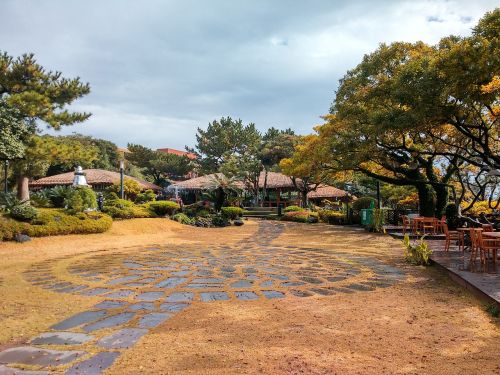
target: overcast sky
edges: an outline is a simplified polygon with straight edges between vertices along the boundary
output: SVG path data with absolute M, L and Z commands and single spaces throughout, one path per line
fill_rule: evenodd
M 245 123 L 254 122 L 261 131 L 271 126 L 282 128 L 290 127 L 300 134 L 310 133 L 312 126 L 321 123 L 319 116 L 327 113 L 340 78 L 358 63 L 364 54 L 371 52 L 382 42 L 422 40 L 432 44 L 448 34 L 467 35 L 486 11 L 492 10 L 499 2 L 491 0 L 334 1 L 252 0 L 199 1 L 107 0 L 0 0 L 0 49 L 16 56 L 26 52 L 35 53 L 39 63 L 48 69 L 61 71 L 68 77 L 78 76 L 91 85 L 92 93 L 74 104 L 71 108 L 93 112 L 92 117 L 85 123 L 63 129 L 62 134 L 77 132 L 111 140 L 121 146 L 131 142 L 149 146 L 182 148 L 194 144 L 196 129 L 222 116 L 241 118 Z

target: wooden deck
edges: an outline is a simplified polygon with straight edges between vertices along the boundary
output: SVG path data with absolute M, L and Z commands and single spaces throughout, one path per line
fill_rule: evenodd
M 470 262 L 470 252 L 466 251 L 465 252 L 459 251 L 457 246 L 451 246 L 450 251 L 444 252 L 444 241 L 436 240 L 427 240 L 428 244 L 433 251 L 431 258 L 433 262 L 447 271 L 453 280 L 472 292 L 485 301 L 491 303 L 496 303 L 500 308 L 500 260 L 497 261 L 495 266 L 491 260 L 485 266 L 480 263 L 479 259 L 474 262 Z

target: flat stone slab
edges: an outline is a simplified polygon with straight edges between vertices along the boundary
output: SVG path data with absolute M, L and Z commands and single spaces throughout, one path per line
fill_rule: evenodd
M 188 307 L 189 307 L 189 304 L 187 303 L 164 303 L 160 305 L 160 310 L 170 312 L 179 312 L 183 310 Z
M 262 293 L 266 298 L 271 299 L 275 299 L 284 298 L 285 296 L 285 294 L 279 291 L 265 290 L 267 291 L 262 291 Z
M 105 288 L 95 288 L 91 289 L 80 292 L 80 294 L 88 296 L 94 296 L 101 295 L 108 292 L 111 292 L 111 289 Z
M 170 318 L 171 316 L 170 314 L 166 313 L 149 313 L 151 314 L 144 315 L 139 321 L 138 326 L 141 328 L 153 328 L 159 325 Z
M 24 346 L 22 347 L 10 348 L 0 353 L 0 362 L 5 364 L 16 363 L 27 365 L 54 366 L 71 362 L 81 356 L 87 353 L 83 351 L 63 351 L 43 349 L 29 346 Z
M 128 304 L 127 303 L 123 301 L 118 301 L 106 300 L 94 306 L 94 308 L 101 309 L 106 309 L 119 308 L 124 306 Z
M 146 293 L 142 293 L 137 296 L 136 299 L 142 301 L 155 301 L 163 297 L 165 293 L 161 292 L 144 292 Z
M 107 312 L 103 310 L 97 311 L 86 311 L 75 315 L 71 317 L 66 319 L 61 322 L 54 325 L 50 328 L 57 330 L 64 330 L 76 327 L 81 325 L 87 323 L 94 321 L 107 315 Z
M 92 332 L 100 329 L 114 327 L 121 325 L 130 321 L 135 315 L 135 313 L 129 312 L 117 314 L 115 315 L 109 316 L 99 321 L 90 324 L 83 327 L 84 332 Z
M 89 341 L 94 337 L 86 334 L 70 332 L 46 332 L 48 333 L 43 333 L 35 338 L 29 343 L 32 345 L 75 345 L 82 344 Z
M 166 299 L 167 302 L 189 302 L 193 300 L 194 298 L 194 293 L 190 292 L 177 292 L 169 295 Z
M 121 353 L 118 352 L 101 352 L 88 359 L 78 363 L 69 368 L 65 374 L 66 375 L 99 375 L 106 369 L 111 366 Z
M 49 375 L 49 372 L 43 371 L 36 371 L 22 370 L 1 365 L 0 366 L 0 375 Z
M 146 311 L 154 310 L 154 304 L 151 302 L 141 302 L 139 303 L 133 304 L 128 307 L 128 310 L 135 311 L 147 310 Z
M 253 281 L 251 280 L 238 280 L 240 281 L 233 282 L 231 285 L 232 288 L 243 288 L 250 287 L 253 285 Z
M 106 297 L 111 298 L 124 298 L 129 297 L 129 296 L 134 294 L 135 292 L 131 290 L 120 290 L 118 291 L 117 291 L 106 294 Z
M 229 300 L 229 295 L 225 292 L 202 292 L 200 295 L 202 301 L 205 302 L 220 301 Z
M 168 278 L 155 285 L 160 288 L 174 288 L 186 282 L 187 280 L 187 278 L 175 277 L 170 277 L 172 278 Z
M 108 336 L 104 337 L 97 342 L 97 345 L 105 348 L 112 349 L 129 348 L 135 344 L 140 338 L 148 332 L 148 329 L 132 328 L 124 328 Z
M 259 298 L 257 294 L 253 292 L 249 291 L 243 291 L 241 292 L 235 292 L 236 298 L 239 300 L 256 300 Z

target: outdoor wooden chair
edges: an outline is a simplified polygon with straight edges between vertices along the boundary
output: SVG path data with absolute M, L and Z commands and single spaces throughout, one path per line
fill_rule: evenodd
M 445 250 L 446 252 L 449 251 L 451 241 L 455 241 L 459 243 L 459 247 L 460 245 L 460 238 L 458 232 L 453 231 L 449 231 L 448 226 L 446 223 L 443 226 L 443 230 L 446 238 L 445 241 Z
M 430 231 L 430 233 L 434 234 L 436 230 L 436 219 L 432 217 L 426 217 L 421 220 L 421 225 L 424 235 L 426 232 L 426 230 Z
M 469 232 L 469 234 L 471 241 L 471 250 L 470 263 L 474 263 L 477 257 L 477 256 L 479 252 L 481 264 L 485 262 L 485 254 L 482 248 L 481 247 L 479 237 L 482 236 L 482 229 L 478 228 L 471 228 Z
M 406 216 L 402 216 L 403 234 L 404 235 L 405 235 L 407 230 L 411 230 L 411 223 L 408 217 Z
M 482 228 L 484 232 L 493 232 L 494 230 L 493 225 L 491 224 L 482 224 Z
M 491 250 L 493 263 L 496 264 L 497 257 L 497 253 L 500 247 L 500 241 L 497 239 L 491 238 L 485 238 L 483 235 L 482 230 L 477 230 L 476 233 L 479 246 L 484 255 L 484 264 L 489 259 L 489 255 Z
M 436 232 L 445 234 L 444 233 L 443 225 L 447 224 L 446 218 L 447 217 L 443 215 L 440 220 L 436 222 Z

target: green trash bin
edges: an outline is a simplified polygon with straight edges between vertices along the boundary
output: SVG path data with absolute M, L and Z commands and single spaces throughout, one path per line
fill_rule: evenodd
M 367 209 L 361 209 L 361 224 L 365 226 L 372 225 L 373 223 L 373 208 L 369 208 Z

